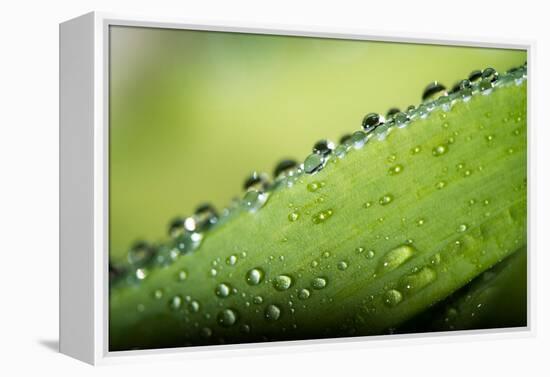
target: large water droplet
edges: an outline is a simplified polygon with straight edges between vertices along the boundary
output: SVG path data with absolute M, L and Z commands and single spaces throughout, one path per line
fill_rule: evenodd
M 301 289 L 298 293 L 298 298 L 302 300 L 304 300 L 310 297 L 310 292 L 309 290 L 304 288 L 305 289 Z
M 292 279 L 290 276 L 286 275 L 279 275 L 273 279 L 273 285 L 276 290 L 280 291 L 284 291 L 291 287 L 292 283 Z
M 342 271 L 343 271 L 347 269 L 348 267 L 348 263 L 345 261 L 340 261 L 339 263 L 338 261 L 337 268 Z
M 276 166 L 273 174 L 275 178 L 277 178 L 285 176 L 289 176 L 294 171 L 298 164 L 295 160 L 287 159 L 280 161 Z
M 369 113 L 363 118 L 362 125 L 363 130 L 367 133 L 368 133 L 372 132 L 375 128 L 383 124 L 385 121 L 384 117 L 382 115 L 375 113 Z
M 422 267 L 419 271 L 405 276 L 400 280 L 400 284 L 401 289 L 405 295 L 412 294 L 422 289 L 431 283 L 436 279 L 437 275 L 435 271 L 431 267 Z
M 222 298 L 226 298 L 227 297 L 231 294 L 232 290 L 231 286 L 227 283 L 221 283 L 217 285 L 215 289 L 215 293 L 218 297 Z
M 189 304 L 188 306 L 190 311 L 194 313 L 196 313 L 200 311 L 200 303 L 196 300 L 192 300 Z
M 277 305 L 271 304 L 266 307 L 265 312 L 265 318 L 270 321 L 275 321 L 279 319 L 281 315 L 281 310 Z
M 322 170 L 325 165 L 326 161 L 325 157 L 323 155 L 315 153 L 312 153 L 305 159 L 304 164 L 304 171 L 308 174 L 314 174 Z
M 395 289 L 391 289 L 384 293 L 383 300 L 386 305 L 390 307 L 393 307 L 397 305 L 402 301 L 403 297 L 403 296 L 400 291 L 399 291 Z
M 491 82 L 495 82 L 498 78 L 499 76 L 498 72 L 494 69 L 489 67 L 489 68 L 484 69 L 482 73 L 482 79 L 487 80 Z
M 168 304 L 169 304 L 170 309 L 176 311 L 180 309 L 182 304 L 182 297 L 178 295 L 177 295 L 173 297 L 172 297 L 169 302 Z
M 386 117 L 389 119 L 394 117 L 394 115 L 400 112 L 400 109 L 395 107 L 393 107 L 389 109 L 386 114 Z
M 402 128 L 404 127 L 409 123 L 410 119 L 408 115 L 402 112 L 397 112 L 393 117 L 394 122 L 395 124 L 398 128 Z
M 259 192 L 254 190 L 249 190 L 245 195 L 243 199 L 243 204 L 244 208 L 250 212 L 255 212 L 263 206 L 266 202 L 268 198 L 268 194 Z
M 264 270 L 258 267 L 252 269 L 247 272 L 246 277 L 246 282 L 250 285 L 256 285 L 260 284 L 263 280 L 264 276 Z
M 377 272 L 385 272 L 393 270 L 403 264 L 412 257 L 415 253 L 415 249 L 410 245 L 401 245 L 391 250 L 384 255 L 381 259 L 377 268 Z
M 327 284 L 327 279 L 322 277 L 317 277 L 312 280 L 311 286 L 315 289 L 319 290 L 325 288 Z
M 213 205 L 207 203 L 203 203 L 197 207 L 193 216 L 196 225 L 196 229 L 193 229 L 199 232 L 204 232 L 218 222 L 218 214 Z
M 367 141 L 367 135 L 365 132 L 361 131 L 355 131 L 351 137 L 351 141 L 350 139 L 351 144 L 355 149 L 359 149 L 363 148 L 363 147 Z
M 266 174 L 254 171 L 250 175 L 250 176 L 246 178 L 243 184 L 243 189 L 246 191 L 252 190 L 260 192 L 265 192 L 269 186 L 269 182 L 268 178 Z
M 316 153 L 324 157 L 325 157 L 331 154 L 335 148 L 335 145 L 332 141 L 328 140 L 321 140 L 317 142 L 316 142 L 312 149 L 313 153 Z
M 228 256 L 226 259 L 226 264 L 232 266 L 233 266 L 237 263 L 238 259 L 237 255 L 233 255 L 235 254 Z
M 219 325 L 223 327 L 231 327 L 237 322 L 238 316 L 236 311 L 232 309 L 227 308 L 218 313 L 217 320 Z
M 482 76 L 482 72 L 479 70 L 475 70 L 471 72 L 468 78 L 468 79 L 471 83 L 475 83 L 481 80 Z
M 447 94 L 445 86 L 440 83 L 436 81 L 435 81 L 431 83 L 424 89 L 422 96 L 422 100 L 425 101 L 434 100 L 442 96 L 447 96 Z

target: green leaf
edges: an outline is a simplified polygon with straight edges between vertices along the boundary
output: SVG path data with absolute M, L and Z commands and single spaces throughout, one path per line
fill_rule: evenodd
M 110 295 L 110 350 L 295 339 L 303 339 L 387 333 L 449 296 L 483 272 L 526 244 L 526 82 L 510 83 L 476 95 L 467 101 L 457 100 L 449 110 L 443 102 L 424 119 L 418 117 L 402 128 L 392 126 L 385 135 L 378 129 L 363 148 L 350 150 L 342 159 L 333 155 L 319 174 L 299 176 L 292 186 L 281 185 L 271 192 L 265 205 L 257 211 L 249 211 L 244 204 L 207 232 L 199 248 L 165 267 L 144 267 L 148 277 L 133 283 L 126 279 L 112 285 Z

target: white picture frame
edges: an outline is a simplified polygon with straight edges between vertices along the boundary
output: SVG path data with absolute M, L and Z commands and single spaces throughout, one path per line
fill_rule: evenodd
M 504 39 L 500 40 L 480 38 L 476 39 L 422 34 L 319 28 L 308 26 L 258 25 L 229 22 L 213 24 L 184 20 L 155 17 L 139 17 L 115 14 L 92 12 L 60 24 L 60 352 L 91 364 L 116 363 L 147 359 L 182 358 L 200 352 L 200 357 L 245 350 L 249 353 L 282 352 L 291 352 L 296 347 L 311 349 L 341 349 L 354 346 L 359 342 L 368 342 L 368 346 L 378 346 L 388 342 L 440 342 L 478 339 L 483 336 L 498 339 L 516 336 L 533 336 L 533 314 L 530 290 L 528 296 L 528 324 L 527 328 L 465 331 L 457 333 L 438 333 L 396 336 L 392 337 L 378 336 L 284 342 L 130 351 L 108 352 L 108 341 L 108 132 L 109 26 L 129 26 L 284 35 L 345 39 L 521 49 L 525 49 L 530 63 L 535 46 L 534 41 Z M 529 249 L 528 276 L 530 289 L 533 281 L 533 255 Z M 531 125 L 528 123 L 529 143 L 531 139 Z M 531 114 L 530 101 L 527 112 Z M 529 76 L 532 71 L 529 64 Z

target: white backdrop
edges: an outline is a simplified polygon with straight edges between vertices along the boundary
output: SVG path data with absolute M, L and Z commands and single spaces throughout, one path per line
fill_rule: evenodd
M 160 375 L 258 375 L 262 377 L 305 374 L 312 376 L 351 373 L 363 375 L 440 375 L 448 377 L 468 374 L 497 376 L 516 375 L 548 375 L 550 339 L 548 288 L 550 284 L 547 219 L 549 186 L 547 173 L 549 130 L 548 117 L 543 115 L 550 100 L 545 84 L 549 86 L 550 48 L 548 14 L 543 1 L 390 1 L 353 1 L 246 0 L 212 1 L 75 0 L 2 2 L 1 38 L 0 125 L 0 249 L 3 257 L 0 269 L 0 376 L 50 374 L 131 376 Z M 531 97 L 533 134 L 530 159 L 533 169 L 531 179 L 531 245 L 537 254 L 534 266 L 536 285 L 534 289 L 537 336 L 528 338 L 470 341 L 458 337 L 455 341 L 442 343 L 436 339 L 425 340 L 417 345 L 405 345 L 399 342 L 375 347 L 362 343 L 287 351 L 278 347 L 261 355 L 244 351 L 227 353 L 220 357 L 205 359 L 205 355 L 180 362 L 154 363 L 93 368 L 55 352 L 58 334 L 58 23 L 92 10 L 177 17 L 207 21 L 226 20 L 230 21 L 357 28 L 381 32 L 385 31 L 431 33 L 444 37 L 469 37 L 520 38 L 536 40 L 535 74 L 529 83 L 534 86 Z M 539 367 L 546 372 L 529 372 Z

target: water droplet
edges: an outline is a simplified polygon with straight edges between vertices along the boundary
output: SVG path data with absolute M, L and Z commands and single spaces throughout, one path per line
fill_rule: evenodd
M 358 247 L 355 249 L 358 254 L 362 254 L 365 250 L 365 248 L 363 247 Z
M 398 108 L 392 107 L 387 111 L 386 116 L 388 118 L 393 118 L 394 115 L 400 112 L 400 109 Z
M 399 304 L 403 299 L 403 297 L 400 291 L 393 289 L 389 289 L 384 295 L 383 300 L 386 305 L 390 307 L 393 307 Z
M 424 104 L 420 104 L 417 108 L 416 112 L 418 116 L 422 119 L 426 118 L 429 113 L 430 110 L 427 108 L 429 107 Z
M 206 338 L 210 338 L 212 335 L 212 330 L 210 328 L 206 327 L 202 328 L 200 333 L 201 337 Z
M 196 232 L 203 232 L 211 227 L 218 222 L 218 213 L 212 205 L 208 203 L 203 203 L 197 207 L 195 211 L 193 216 L 196 226 Z
M 499 75 L 497 71 L 494 69 L 489 67 L 489 68 L 484 69 L 482 73 L 482 79 L 487 80 L 490 82 L 494 82 L 498 79 Z
M 281 310 L 277 305 L 271 304 L 266 307 L 265 312 L 264 314 L 266 319 L 270 321 L 275 321 L 279 319 L 281 315 Z
M 317 277 L 313 279 L 311 284 L 313 288 L 319 290 L 325 288 L 327 284 L 327 282 L 326 278 L 318 277 Z
M 371 132 L 377 127 L 384 123 L 385 121 L 384 117 L 382 115 L 375 113 L 369 113 L 363 118 L 362 125 L 363 130 L 367 133 Z
M 425 220 L 424 218 L 420 218 L 416 220 L 416 222 L 417 226 L 421 226 L 425 224 Z
M 392 202 L 393 200 L 393 196 L 391 194 L 387 194 L 385 195 L 379 199 L 379 204 L 382 205 L 386 205 Z
M 448 149 L 446 146 L 441 144 L 433 148 L 432 152 L 433 156 L 434 156 L 438 157 L 444 155 L 446 152 L 447 154 Z
M 141 266 L 145 264 L 152 258 L 154 250 L 148 243 L 141 241 L 135 243 L 129 251 L 127 255 L 128 262 L 132 265 L 137 266 Z
M 460 224 L 457 229 L 457 232 L 465 232 L 468 228 L 466 224 Z
M 182 304 L 182 297 L 178 295 L 176 295 L 170 299 L 169 303 L 168 303 L 171 310 L 176 311 L 180 309 Z
M 233 266 L 237 263 L 238 257 L 235 255 L 230 255 L 230 256 L 226 258 L 226 264 L 232 266 Z
M 402 172 L 404 168 L 403 167 L 402 165 L 398 164 L 391 167 L 390 166 L 389 172 L 388 170 L 389 175 L 396 175 Z
M 261 296 L 255 296 L 253 299 L 253 303 L 257 305 L 259 305 L 263 303 L 263 297 Z
M 377 268 L 377 272 L 385 272 L 393 270 L 405 263 L 408 260 L 413 257 L 415 253 L 415 249 L 410 245 L 401 245 L 391 250 L 384 255 L 381 259 Z
M 440 83 L 436 81 L 430 83 L 424 90 L 422 95 L 422 99 L 424 102 L 430 100 L 434 100 L 442 96 L 447 96 L 447 94 L 445 86 Z
M 482 79 L 479 85 L 479 90 L 485 95 L 490 94 L 493 88 L 493 84 L 488 80 L 484 79 Z
M 308 174 L 314 174 L 318 172 L 325 166 L 326 160 L 324 156 L 320 154 L 314 153 L 312 153 L 305 159 L 304 164 L 304 171 Z
M 315 192 L 325 186 L 325 183 L 323 182 L 316 181 L 309 183 L 306 187 L 309 192 Z
M 153 293 L 153 297 L 156 299 L 161 299 L 163 296 L 163 290 L 161 289 L 156 289 Z
M 300 216 L 300 213 L 297 211 L 293 211 L 288 215 L 288 219 L 290 222 L 294 222 L 298 220 Z
M 421 268 L 418 272 L 415 272 L 404 277 L 400 280 L 400 284 L 401 289 L 405 295 L 411 294 L 416 292 L 422 289 L 431 283 L 435 280 L 437 276 L 436 272 L 431 268 L 426 266 Z
M 286 159 L 281 161 L 276 165 L 273 175 L 276 179 L 277 178 L 285 176 L 290 176 L 297 166 L 298 165 L 296 161 L 290 159 Z
M 185 232 L 184 221 L 185 220 L 179 217 L 172 220 L 169 225 L 169 229 L 168 231 L 169 235 L 173 238 L 175 238 L 181 235 Z
M 404 127 L 408 124 L 410 120 L 409 116 L 402 112 L 397 112 L 393 117 L 395 125 L 399 128 L 403 128 Z
M 286 275 L 279 275 L 273 279 L 273 285 L 276 290 L 280 291 L 284 291 L 290 288 L 292 284 L 292 279 L 290 276 Z
M 263 206 L 266 202 L 268 198 L 267 193 L 261 193 L 257 191 L 251 190 L 247 191 L 243 199 L 243 205 L 245 209 L 251 212 L 255 212 Z
M 364 209 L 365 208 L 370 208 L 372 206 L 372 202 L 370 201 L 366 202 L 363 204 Z
M 304 300 L 310 297 L 310 292 L 309 290 L 304 288 L 305 289 L 301 289 L 298 293 L 298 298 L 302 300 Z
M 232 290 L 231 286 L 227 283 L 221 283 L 216 286 L 215 291 L 216 296 L 220 297 L 221 298 L 225 298 L 229 296 L 231 294 Z
M 351 138 L 351 134 L 344 134 L 339 140 L 340 144 L 346 144 Z
M 346 144 L 342 144 L 337 146 L 334 151 L 334 154 L 340 159 L 345 157 L 349 148 L 346 141 Z M 349 138 L 350 140 L 351 138 L 351 134 Z
M 267 174 L 254 171 L 250 175 L 250 176 L 246 178 L 243 184 L 243 189 L 246 191 L 252 190 L 260 192 L 264 192 L 268 189 L 269 185 Z
M 219 325 L 223 327 L 229 327 L 233 325 L 237 322 L 238 316 L 236 311 L 232 309 L 227 308 L 218 313 L 217 320 Z
M 420 153 L 421 151 L 421 146 L 417 146 L 411 149 L 411 154 L 415 155 L 416 154 Z
M 472 83 L 474 83 L 480 81 L 482 77 L 482 72 L 479 70 L 475 70 L 471 72 L 468 78 L 468 80 Z
M 446 182 L 444 181 L 440 181 L 436 184 L 436 188 L 438 189 L 442 189 L 446 186 Z
M 248 271 L 246 275 L 246 282 L 250 285 L 256 285 L 260 284 L 263 280 L 264 276 L 264 272 L 262 268 L 257 267 Z
M 365 145 L 366 141 L 366 133 L 362 131 L 357 131 L 352 134 L 350 141 L 355 149 L 360 149 Z
M 313 153 L 319 154 L 324 157 L 325 157 L 331 154 L 335 148 L 335 144 L 332 141 L 328 140 L 321 140 L 317 142 L 316 142 L 312 149 Z
M 441 259 L 441 255 L 438 253 L 436 253 L 432 258 L 430 262 L 433 265 L 438 265 L 440 263 Z
M 376 253 L 372 250 L 368 250 L 366 254 L 366 258 L 369 259 L 370 259 L 374 258 L 375 254 Z
M 194 313 L 195 313 L 199 312 L 200 308 L 200 303 L 196 300 L 192 300 L 189 304 L 188 306 L 190 311 Z
M 487 142 L 489 142 L 489 143 L 493 141 L 494 139 L 494 135 L 487 135 L 486 138 Z
M 250 325 L 246 324 L 244 324 L 240 327 L 240 331 L 245 334 L 250 333 Z
M 324 222 L 330 218 L 333 214 L 333 213 L 332 209 L 328 209 L 319 212 L 312 216 L 312 220 L 314 224 L 319 224 Z
M 147 269 L 143 268 L 139 268 L 135 270 L 135 275 L 138 280 L 143 280 L 147 277 L 148 273 Z
M 217 274 L 217 270 L 214 268 L 212 268 L 209 272 L 210 276 L 215 277 Z
M 469 177 L 472 173 L 472 171 L 468 169 L 464 171 L 463 176 L 465 177 Z
M 343 271 L 347 269 L 348 268 L 348 264 L 344 261 L 340 261 L 339 263 L 338 261 L 337 268 L 342 271 Z

